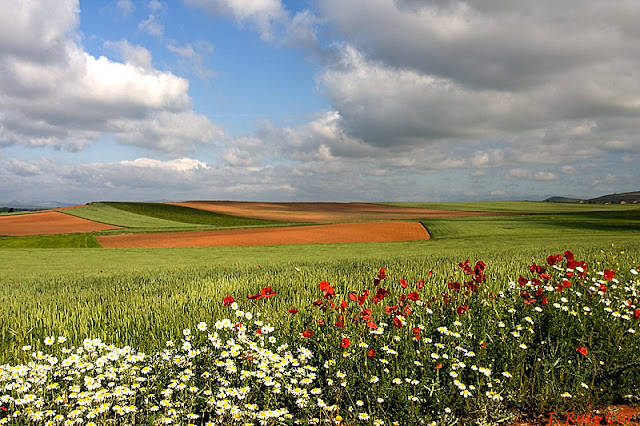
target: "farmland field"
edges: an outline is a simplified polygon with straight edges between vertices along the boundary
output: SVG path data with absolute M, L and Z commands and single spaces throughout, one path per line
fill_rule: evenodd
M 49 347 L 43 340 L 50 336 L 67 338 L 63 346 L 79 346 L 87 336 L 120 346 L 128 345 L 152 355 L 174 341 L 176 357 L 189 329 L 194 335 L 193 345 L 202 344 L 196 326 L 203 320 L 211 329 L 216 321 L 237 314 L 222 302 L 227 295 L 235 298 L 239 309 L 274 327 L 279 344 L 304 345 L 321 357 L 335 357 L 338 367 L 348 375 L 346 394 L 331 386 L 319 385 L 327 400 L 342 406 L 346 424 L 373 424 L 374 417 L 389 423 L 395 415 L 408 425 L 421 418 L 443 424 L 465 415 L 468 422 L 495 422 L 500 418 L 515 420 L 518 413 L 543 414 L 552 411 L 585 410 L 588 404 L 635 403 L 640 401 L 638 320 L 632 318 L 639 305 L 640 283 L 633 271 L 640 270 L 640 209 L 635 206 L 594 206 L 515 203 L 411 204 L 426 210 L 410 218 L 429 230 L 431 239 L 419 241 L 248 246 L 102 249 L 88 242 L 101 235 L 128 233 L 128 229 L 67 236 L 0 237 L 0 280 L 5 284 L 0 297 L 0 362 L 26 361 L 33 351 L 58 350 L 58 343 Z M 578 290 L 583 284 L 576 281 L 562 292 L 548 291 L 549 305 L 522 304 L 523 297 L 509 285 L 523 276 L 529 281 L 548 272 L 562 283 L 577 279 L 546 263 L 548 255 L 559 254 L 564 269 L 568 249 L 588 266 L 587 271 L 598 281 L 601 270 L 615 271 L 615 282 L 605 279 L 605 290 Z M 149 205 L 145 213 L 120 210 L 110 205 L 73 209 L 90 220 L 130 228 L 130 232 L 193 229 L 217 226 L 200 218 L 189 223 L 180 215 L 155 214 Z M 338 317 L 329 306 L 323 310 L 312 302 L 349 301 L 345 312 L 360 311 L 349 293 L 361 298 L 366 287 L 374 294 L 383 286 L 390 293 L 382 304 L 366 301 L 376 325 L 400 318 L 407 323 L 386 337 L 368 333 L 368 324 L 352 322 L 336 332 L 326 331 L 317 321 L 333 326 Z M 400 306 L 398 299 L 411 290 L 420 301 L 440 300 L 446 292 L 454 301 L 453 312 L 437 301 L 430 305 L 438 318 L 429 316 L 425 305 L 412 301 L 415 314 L 400 317 L 385 313 L 385 306 Z M 427 359 L 416 357 L 416 345 L 427 345 L 429 340 L 477 352 L 476 360 L 466 359 L 467 368 L 445 360 L 440 355 L 452 352 L 421 346 Z M 386 404 L 367 399 L 367 393 L 400 406 L 413 396 L 426 411 L 401 414 Z M 468 368 L 472 365 L 491 367 L 504 382 L 489 388 Z M 335 420 L 336 412 L 301 407 L 290 401 L 285 404 L 291 413 L 295 410 L 309 422 L 318 411 Z M 382 358 L 383 346 L 394 348 L 405 361 L 392 361 L 390 373 L 373 360 Z M 472 278 L 478 280 L 478 294 L 457 294 L 448 283 L 464 283 Z M 618 316 L 608 317 L 607 324 L 582 312 L 585 306 L 601 315 L 607 299 Z M 450 217 L 426 212 L 438 209 L 481 211 L 485 214 Z M 412 379 L 432 388 L 392 382 L 422 371 L 414 362 L 431 367 Z M 476 337 L 455 337 L 437 331 L 445 323 L 449 331 L 461 326 Z M 578 306 L 581 314 L 575 317 L 551 308 L 553 304 Z M 468 398 L 451 374 L 459 375 L 473 396 Z M 502 351 L 486 358 L 480 345 Z M 294 219 L 312 223 L 309 211 Z M 501 338 L 499 323 L 505 323 L 508 338 Z M 532 373 L 545 368 L 545 383 Z M 324 280 L 336 295 L 327 298 L 328 287 L 318 288 Z M 546 265 L 547 272 L 531 269 L 531 264 Z M 480 274 L 473 267 L 479 260 L 485 264 Z M 251 300 L 246 296 L 264 293 L 266 297 Z M 371 420 L 362 420 L 357 413 L 369 413 Z M 379 378 L 386 386 L 374 385 L 372 377 Z M 500 398 L 486 398 L 493 388 Z M 471 271 L 460 267 L 469 258 Z M 518 380 L 506 381 L 506 370 Z M 394 332 L 403 342 L 392 343 Z M 500 304 L 491 298 L 503 293 Z M 523 336 L 515 340 L 508 334 L 513 332 Z M 606 359 L 607 367 L 593 366 Z M 575 351 L 587 347 L 587 356 Z M 272 409 L 285 403 L 276 399 Z M 627 323 L 618 317 L 631 315 Z M 464 305 L 468 311 L 455 314 Z M 405 292 L 402 279 L 410 286 Z M 357 378 L 354 371 L 366 372 Z

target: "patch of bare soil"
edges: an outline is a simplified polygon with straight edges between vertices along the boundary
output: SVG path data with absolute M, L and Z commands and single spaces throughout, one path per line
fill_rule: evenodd
M 176 232 L 166 233 L 144 234 L 130 234 L 99 236 L 98 241 L 104 247 L 108 248 L 143 247 L 185 247 L 267 245 L 333 243 L 412 241 L 430 239 L 427 230 L 418 222 L 375 222 L 373 223 L 357 223 L 267 228 L 240 229 L 213 231 Z
M 0 235 L 9 236 L 25 236 L 46 234 L 81 233 L 117 229 L 121 229 L 118 227 L 104 224 L 53 211 L 45 211 L 41 212 L 0 217 Z
M 171 204 L 200 209 L 229 215 L 272 220 L 319 223 L 336 222 L 356 222 L 386 220 L 404 220 L 424 218 L 440 218 L 478 216 L 495 216 L 501 214 L 493 212 L 470 212 L 427 209 L 389 206 L 365 203 L 282 203 L 260 202 L 210 201 L 194 201 L 181 203 L 169 203 Z

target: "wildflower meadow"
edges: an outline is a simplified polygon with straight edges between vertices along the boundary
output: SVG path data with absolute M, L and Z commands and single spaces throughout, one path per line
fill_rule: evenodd
M 22 346 L 21 359 L 0 366 L 0 424 L 24 425 L 121 425 L 130 424 L 225 425 L 396 425 L 505 424 L 537 414 L 583 410 L 619 403 L 634 404 L 640 401 L 640 283 L 637 265 L 593 266 L 566 251 L 547 255 L 525 269 L 512 271 L 510 278 L 490 276 L 491 267 L 480 260 L 463 260 L 453 265 L 458 273 L 452 277 L 435 268 L 407 277 L 384 265 L 365 273 L 362 282 L 321 280 L 309 284 L 313 295 L 309 300 L 279 300 L 286 283 L 256 286 L 250 293 L 227 293 L 217 299 L 213 317 L 192 318 L 192 325 L 176 332 L 176 338 L 158 344 L 154 350 L 145 352 L 132 346 L 118 346 L 90 336 L 81 341 L 66 335 L 41 335 L 39 344 Z

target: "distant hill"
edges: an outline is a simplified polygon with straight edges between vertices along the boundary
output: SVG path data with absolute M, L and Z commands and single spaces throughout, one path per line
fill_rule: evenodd
M 546 199 L 545 202 L 560 203 L 570 203 L 593 204 L 623 204 L 640 203 L 640 190 L 635 192 L 619 193 L 610 194 L 590 199 L 583 199 L 563 197 L 554 196 Z
M 73 206 L 74 204 L 65 203 L 56 201 L 23 201 L 13 200 L 11 201 L 0 201 L 0 211 L 8 211 L 9 209 L 13 209 L 13 211 L 33 211 L 51 209 L 56 208 Z

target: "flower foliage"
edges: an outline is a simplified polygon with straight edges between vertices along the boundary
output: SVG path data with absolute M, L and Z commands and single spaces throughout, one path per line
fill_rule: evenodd
M 64 337 L 49 336 L 42 338 L 48 353 L 26 347 L 27 363 L 0 366 L 0 424 L 239 424 L 360 424 L 389 425 L 400 424 L 493 423 L 519 412 L 562 411 L 639 395 L 640 339 L 635 331 L 640 323 L 640 284 L 633 269 L 627 282 L 619 282 L 623 273 L 608 269 L 591 273 L 586 262 L 576 260 L 571 251 L 549 255 L 541 266 L 534 263 L 515 280 L 496 288 L 488 288 L 485 262 L 459 262 L 458 279 L 442 279 L 431 271 L 423 278 L 394 277 L 393 271 L 381 267 L 361 289 L 322 281 L 317 286 L 317 298 L 299 306 L 264 301 L 282 297 L 269 285 L 243 300 L 256 313 L 245 311 L 231 294 L 220 301 L 229 314 L 224 318 L 198 322 L 193 331 L 184 329 L 179 340 L 169 342 L 152 354 L 141 353 L 128 346 L 120 348 L 92 338 L 71 346 Z M 297 329 L 295 333 L 281 332 L 258 313 L 261 309 L 281 309 Z

